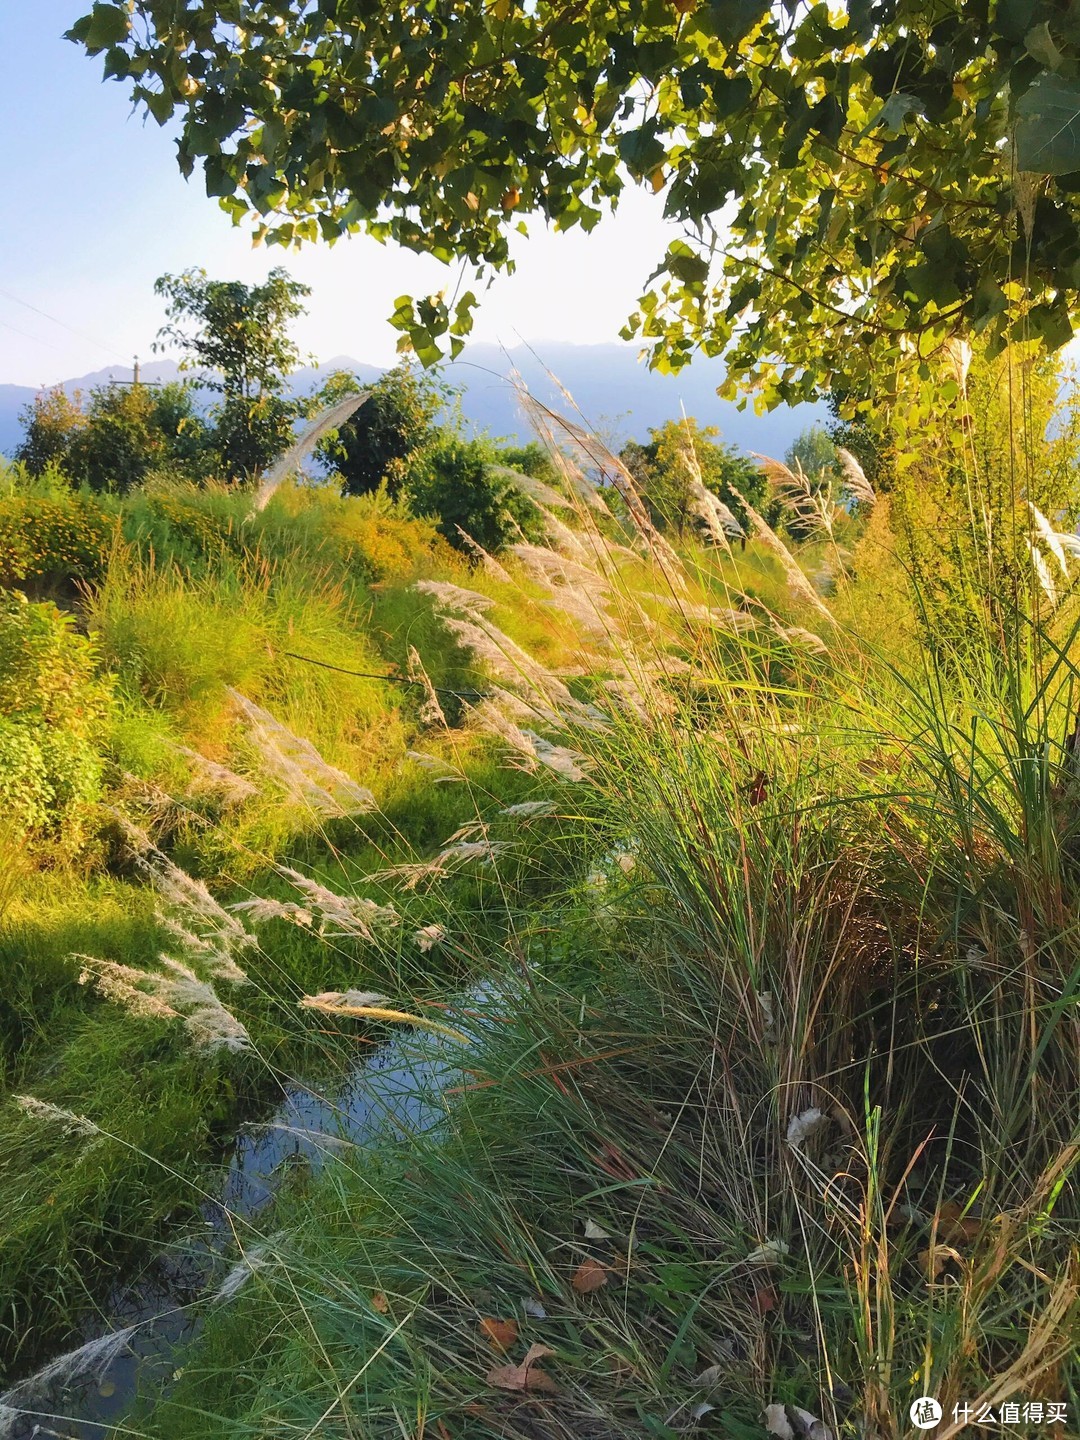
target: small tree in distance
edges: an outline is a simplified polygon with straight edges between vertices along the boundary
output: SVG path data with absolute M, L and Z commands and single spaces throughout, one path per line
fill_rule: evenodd
M 166 299 L 168 322 L 159 333 L 159 343 L 172 342 L 182 350 L 181 367 L 201 370 L 199 384 L 223 396 L 213 412 L 213 444 L 226 478 L 253 481 L 289 443 L 301 405 L 283 394 L 287 378 L 300 362 L 300 352 L 287 333 L 290 323 L 304 313 L 303 299 L 311 290 L 277 266 L 260 285 L 209 279 L 203 269 L 190 269 L 178 276 L 164 275 L 157 280 L 154 290 Z
M 449 398 L 449 390 L 416 366 L 404 362 L 383 374 L 371 388 L 366 402 L 338 430 L 330 433 L 317 448 L 318 457 L 340 475 L 343 495 L 363 495 L 383 487 L 395 499 L 405 487 L 411 461 L 433 440 L 437 417 Z M 316 398 L 320 406 L 329 406 L 363 386 L 347 370 L 331 374 Z
M 691 446 L 705 486 L 741 517 L 738 496 L 745 496 L 757 509 L 765 509 L 768 503 L 767 484 L 760 467 L 731 446 L 718 442 L 719 430 L 714 426 L 700 426 L 692 416 L 649 429 L 650 441 L 645 444 L 629 440 L 619 455 L 637 484 L 654 525 L 682 536 L 687 532 L 692 520 L 691 491 L 693 476 L 685 457 L 687 448 Z

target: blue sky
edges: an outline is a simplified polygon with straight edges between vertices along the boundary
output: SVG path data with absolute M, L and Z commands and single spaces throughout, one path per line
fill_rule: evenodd
M 0 184 L 5 201 L 0 233 L 0 383 L 47 384 L 141 356 L 152 359 L 151 346 L 163 315 L 152 284 L 160 273 L 201 265 L 214 276 L 255 280 L 279 263 L 313 287 L 309 315 L 295 333 L 303 350 L 325 360 L 342 353 L 377 365 L 392 362 L 397 335 L 385 322 L 395 296 L 453 287 L 455 274 L 431 259 L 385 248 L 364 237 L 296 252 L 253 250 L 248 230 L 236 227 L 203 192 L 199 176 L 185 183 L 175 165 L 173 142 L 154 124 L 132 114 L 124 87 L 100 81 L 100 65 L 61 38 L 64 31 L 89 5 L 89 0 L 0 0 Z M 561 339 L 581 343 L 612 340 L 669 239 L 657 198 L 636 190 L 591 236 L 538 234 L 517 246 L 518 273 L 498 281 L 482 298 L 475 338 L 501 341 Z

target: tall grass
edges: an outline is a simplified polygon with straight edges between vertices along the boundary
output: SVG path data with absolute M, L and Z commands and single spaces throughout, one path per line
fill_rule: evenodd
M 520 910 L 438 1130 L 329 1167 L 320 1185 L 280 1200 L 274 1262 L 211 1324 L 181 1383 L 149 1417 L 153 1434 L 258 1433 L 270 1423 L 297 1433 L 491 1437 L 760 1434 L 906 1434 L 911 1401 L 935 1394 L 954 1435 L 953 1407 L 1078 1403 L 1078 1251 L 1078 914 L 1075 630 L 1065 609 L 1016 613 L 1009 648 L 981 621 L 955 637 L 918 649 L 919 592 L 909 590 L 884 511 L 813 649 L 797 639 L 806 589 L 785 596 L 792 556 L 766 569 L 768 604 L 751 584 L 760 559 L 700 553 L 673 578 L 668 550 L 648 561 L 650 602 L 633 567 L 613 555 L 582 502 L 574 562 L 592 545 L 609 644 L 581 652 L 575 700 L 551 737 L 582 755 L 588 779 L 557 786 L 552 828 L 529 836 L 530 863 L 564 879 Z M 896 650 L 862 585 L 879 586 L 910 624 Z M 449 897 L 440 921 L 451 934 L 463 922 Z M 585 704 L 603 709 L 602 723 L 582 723 Z M 743 618 L 719 625 L 714 606 Z

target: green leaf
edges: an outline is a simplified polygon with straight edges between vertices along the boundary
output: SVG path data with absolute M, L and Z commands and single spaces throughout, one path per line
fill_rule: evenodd
M 1043 72 L 1018 101 L 1015 135 L 1017 165 L 1020 170 L 1052 175 L 1065 174 L 1080 170 L 1080 80 Z
M 1067 305 L 1060 299 L 1051 304 L 1041 304 L 1033 307 L 1026 318 L 1027 329 L 1031 336 L 1042 340 L 1046 348 L 1051 351 L 1061 348 L 1072 338 L 1073 330 Z
M 125 9 L 117 5 L 98 3 L 94 5 L 84 33 L 79 38 L 84 38 L 87 48 L 93 53 L 126 40 L 130 26 L 129 17 Z

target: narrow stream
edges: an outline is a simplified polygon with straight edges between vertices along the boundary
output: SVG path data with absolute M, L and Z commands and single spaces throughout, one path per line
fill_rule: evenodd
M 336 1090 L 324 1097 L 298 1084 L 288 1089 L 281 1105 L 267 1120 L 241 1128 L 222 1176 L 218 1198 L 202 1206 L 202 1231 L 189 1230 L 155 1256 L 134 1285 L 116 1287 L 81 1348 L 66 1353 L 0 1395 L 0 1440 L 29 1440 L 33 1437 L 61 1437 L 65 1440 L 99 1440 L 124 1420 L 138 1393 L 167 1385 L 200 1327 L 208 1305 L 228 1303 L 258 1265 L 259 1220 L 285 1177 L 297 1164 L 316 1171 L 331 1157 L 394 1138 L 430 1131 L 445 1113 L 441 1092 L 459 1075 L 460 1045 L 431 1036 L 402 1031 L 365 1057 Z M 459 1028 L 471 1026 L 463 1012 L 491 997 L 483 986 L 461 1000 L 447 1018 Z M 238 1235 L 250 1263 L 236 1262 Z

